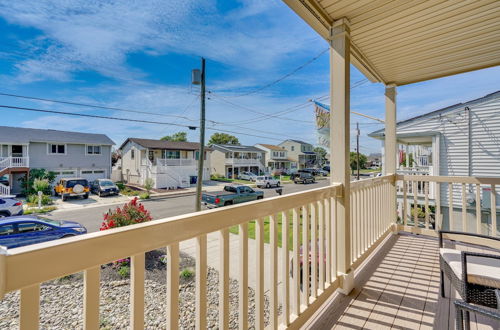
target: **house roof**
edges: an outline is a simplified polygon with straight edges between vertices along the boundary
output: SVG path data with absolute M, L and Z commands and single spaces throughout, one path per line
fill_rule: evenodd
M 200 144 L 196 142 L 190 142 L 168 141 L 154 139 L 132 138 L 128 138 L 120 147 L 121 150 L 129 140 L 145 148 L 154 149 L 184 150 L 191 151 L 199 150 Z M 206 147 L 205 151 L 211 151 L 212 149 Z
M 44 129 L 24 128 L 18 127 L 0 126 L 0 142 L 20 143 L 41 142 L 71 143 L 78 144 L 90 144 L 113 145 L 115 144 L 109 137 L 104 134 L 99 134 L 78 132 L 64 131 L 48 129 Z
M 273 150 L 281 151 L 285 151 L 287 150 L 283 148 L 283 147 L 275 145 L 265 144 L 258 144 L 255 146 L 261 146 L 268 149 Z
M 258 152 L 263 153 L 264 151 L 263 150 L 253 146 L 232 145 L 222 144 L 214 144 L 210 146 L 210 147 L 216 150 L 218 150 L 224 152 L 230 151 L 233 152 Z
M 284 0 L 297 14 L 328 42 L 332 39 L 329 31 L 337 29 L 342 34 L 342 21 L 347 25 L 346 30 L 350 30 L 350 62 L 373 82 L 393 83 L 398 86 L 500 65 L 500 35 L 497 27 L 491 24 L 498 21 L 498 12 L 500 8 L 500 1 L 494 0 L 471 1 L 465 0 L 456 0 L 451 2 L 434 0 L 422 1 L 386 1 L 378 0 L 364 1 L 342 0 Z M 281 24 L 287 24 L 285 19 Z
M 491 100 L 500 98 L 500 91 L 496 91 L 496 92 L 488 94 L 482 97 L 462 103 L 455 104 L 450 106 L 429 112 L 425 114 L 416 116 L 402 121 L 399 121 L 396 125 L 396 127 L 410 124 L 415 123 L 420 121 L 424 121 L 435 117 L 441 115 L 454 111 L 463 109 L 466 107 L 470 107 L 476 104 L 482 103 Z M 375 138 L 381 138 L 385 136 L 385 127 L 368 134 L 368 136 Z M 434 132 L 429 132 L 430 135 Z M 425 135 L 429 135 L 426 132 Z
M 311 145 L 311 143 L 309 143 L 299 140 L 292 139 L 288 139 L 283 142 L 281 144 L 287 141 L 290 141 L 301 144 Z

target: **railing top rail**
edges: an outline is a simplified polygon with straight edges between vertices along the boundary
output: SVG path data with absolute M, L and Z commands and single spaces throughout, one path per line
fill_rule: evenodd
M 248 203 L 167 218 L 139 224 L 97 232 L 75 237 L 32 245 L 8 250 L 6 256 L 0 256 L 0 265 L 4 261 L 4 291 L 8 292 L 67 275 L 76 273 L 95 266 L 104 264 L 140 253 L 145 252 L 226 228 L 283 211 L 302 206 L 321 199 L 335 196 L 342 184 L 334 184 L 329 186 Z
M 500 185 L 500 177 L 479 177 L 457 176 L 433 176 L 427 175 L 423 176 L 415 175 L 397 175 L 395 180 L 416 181 L 432 182 L 445 183 L 454 183 L 477 184 L 491 184 Z
M 358 181 L 354 181 L 350 183 L 350 187 L 351 191 L 355 191 L 365 189 L 374 186 L 380 185 L 384 183 L 393 183 L 395 179 L 395 175 L 393 174 L 389 174 L 391 175 L 387 175 Z

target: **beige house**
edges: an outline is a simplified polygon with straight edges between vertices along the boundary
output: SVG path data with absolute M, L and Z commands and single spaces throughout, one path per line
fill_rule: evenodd
M 259 174 L 265 171 L 264 162 L 264 158 L 265 152 L 262 150 L 253 146 L 229 145 L 216 144 L 209 146 L 212 150 L 211 157 L 211 167 L 212 173 L 216 173 L 224 176 L 227 178 L 237 177 L 241 172 L 251 172 L 255 174 Z
M 184 188 L 196 183 L 198 172 L 199 143 L 187 142 L 175 142 L 150 139 L 129 138 L 120 146 L 121 158 L 121 175 L 124 181 L 129 183 L 143 185 L 147 178 L 153 179 L 154 183 L 154 188 L 167 188 L 174 189 L 179 187 Z M 207 147 L 205 154 L 205 158 L 203 176 L 203 180 L 210 180 L 210 154 L 212 150 Z
M 317 162 L 317 156 L 313 149 L 313 145 L 299 140 L 288 139 L 278 145 L 288 151 L 288 158 L 292 161 L 298 163 L 298 169 L 302 169 L 315 166 Z
M 281 172 L 284 171 L 289 172 L 292 170 L 297 169 L 297 162 L 291 160 L 288 156 L 288 150 L 280 146 L 267 144 L 256 144 L 255 147 L 265 151 L 264 158 L 264 165 L 266 169 L 266 172 L 271 173 Z

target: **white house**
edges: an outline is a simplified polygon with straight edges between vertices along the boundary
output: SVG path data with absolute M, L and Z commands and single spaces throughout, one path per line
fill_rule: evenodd
M 263 161 L 265 152 L 262 150 L 253 146 L 229 145 L 217 144 L 209 145 L 213 150 L 211 157 L 211 164 L 213 173 L 216 173 L 224 176 L 228 178 L 235 176 L 236 177 L 242 172 L 246 171 L 258 174 L 265 170 Z
M 177 142 L 149 139 L 133 138 L 129 138 L 120 146 L 121 158 L 121 175 L 124 181 L 129 183 L 143 185 L 148 177 L 154 180 L 154 188 L 167 188 L 174 189 L 180 187 L 188 187 L 196 183 L 198 174 L 199 143 L 187 142 Z M 210 158 L 211 148 L 206 148 L 204 159 L 203 180 L 210 180 Z
M 296 162 L 288 158 L 288 150 L 280 146 L 267 144 L 256 144 L 255 147 L 265 151 L 264 158 L 264 164 L 267 172 L 271 173 L 279 171 L 289 171 L 297 168 L 297 162 Z
M 81 177 L 91 180 L 99 178 L 109 178 L 111 174 L 111 150 L 114 143 L 110 138 L 103 134 L 62 131 L 49 129 L 40 129 L 0 126 L 0 179 L 5 183 L 0 183 L 0 194 L 20 194 L 21 190 L 19 179 L 27 174 L 30 169 L 43 169 L 54 172 L 57 180 L 63 177 Z
M 297 163 L 299 169 L 310 167 L 317 165 L 317 156 L 313 149 L 313 145 L 304 141 L 288 139 L 278 145 L 288 151 L 288 156 L 290 160 Z
M 461 176 L 484 177 L 500 177 L 500 90 L 483 97 L 463 103 L 457 104 L 402 121 L 397 124 L 397 141 L 399 145 L 400 155 L 398 163 L 399 173 L 409 175 Z M 464 187 L 469 193 L 466 202 L 472 217 L 474 217 L 476 198 L 471 184 Z M 457 208 L 462 205 L 462 185 L 452 185 L 453 193 L 453 205 Z M 442 207 L 446 209 L 449 204 L 449 185 L 440 184 L 440 199 Z M 488 210 L 490 202 L 490 186 L 483 186 L 481 193 L 481 205 Z M 384 140 L 384 129 L 368 134 L 374 138 Z M 415 186 L 421 195 L 423 185 L 419 184 Z M 489 214 L 482 213 L 483 221 L 488 221 Z M 437 196 L 433 190 L 434 186 L 430 185 L 431 197 Z M 500 196 L 497 190 L 497 203 L 500 207 Z M 406 160 L 407 167 L 401 165 L 402 160 Z M 410 165 L 410 153 L 413 159 Z M 460 218 L 459 214 L 455 215 Z

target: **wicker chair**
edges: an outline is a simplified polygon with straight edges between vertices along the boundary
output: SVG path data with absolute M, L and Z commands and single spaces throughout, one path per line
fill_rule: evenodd
M 494 289 L 500 289 L 500 255 L 468 252 L 444 248 L 443 243 L 443 234 L 447 234 L 465 236 L 470 236 L 487 240 L 492 243 L 498 245 L 500 238 L 478 234 L 448 231 L 439 231 L 440 256 L 441 276 L 441 296 L 445 298 L 444 291 L 444 276 L 446 275 L 454 288 L 455 288 L 466 303 L 472 303 L 496 309 L 498 304 Z
M 464 325 L 464 311 L 467 316 L 471 312 L 482 315 L 497 321 L 500 325 L 500 290 L 496 289 L 498 290 L 494 290 L 497 301 L 498 308 L 496 310 L 483 308 L 476 305 L 472 305 L 465 302 L 466 301 L 458 300 L 454 301 L 456 312 L 456 330 L 470 329 L 470 322 L 468 318 L 466 318 L 465 328 Z

